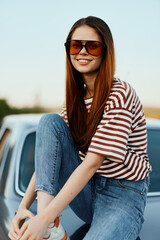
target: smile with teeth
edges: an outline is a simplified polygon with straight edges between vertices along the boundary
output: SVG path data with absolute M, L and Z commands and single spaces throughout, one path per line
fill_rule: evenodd
M 81 59 L 76 60 L 83 63 L 87 63 L 91 61 L 92 60 Z

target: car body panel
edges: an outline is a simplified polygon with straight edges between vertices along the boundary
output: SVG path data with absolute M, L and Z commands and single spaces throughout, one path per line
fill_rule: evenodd
M 3 154 L 0 154 L 0 226 L 0 240 L 8 240 L 8 233 L 10 226 L 12 220 L 21 200 L 24 195 L 24 190 L 27 186 L 30 178 L 33 172 L 33 165 L 31 164 L 29 168 L 25 169 L 26 165 L 22 166 L 27 162 L 30 157 L 25 159 L 23 152 L 29 138 L 32 139 L 31 135 L 35 133 L 37 125 L 42 114 L 26 114 L 28 115 L 10 116 L 6 117 L 3 122 L 2 127 L 0 131 L 0 139 L 1 141 L 7 128 L 6 137 L 4 138 L 4 142 L 0 141 L 0 146 L 6 144 L 0 148 L 0 149 Z M 142 228 L 140 235 L 141 240 L 158 240 L 160 235 L 160 230 L 159 226 L 160 218 L 160 194 L 159 183 L 158 183 L 156 191 L 152 191 L 148 193 L 147 204 L 144 216 L 145 221 Z M 69 206 L 64 209 L 61 219 L 62 224 L 68 233 L 72 240 L 81 240 L 90 227 L 86 224 L 76 216 Z M 160 120 L 147 119 L 147 126 L 149 133 L 152 131 L 157 134 L 157 131 L 160 131 Z M 31 207 L 31 211 L 36 215 L 36 199 Z M 159 164 L 155 171 L 157 175 L 160 173 Z M 159 152 L 160 146 L 160 141 L 158 136 L 158 143 L 156 142 Z M 34 152 L 33 148 L 30 153 L 33 159 Z M 21 186 L 20 182 L 22 182 L 24 176 L 24 184 Z M 156 164 L 160 157 L 160 153 L 157 157 Z M 148 150 L 153 152 L 152 149 Z M 151 185 L 153 189 L 155 187 Z M 154 239 L 153 236 L 153 231 L 154 233 Z M 25 156 L 27 155 L 25 152 Z M 154 151 L 154 145 L 153 148 Z

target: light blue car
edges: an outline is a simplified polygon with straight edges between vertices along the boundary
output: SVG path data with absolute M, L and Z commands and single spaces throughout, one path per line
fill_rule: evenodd
M 140 239 L 143 240 L 160 240 L 160 120 L 151 119 L 147 119 L 148 139 L 148 153 L 151 165 L 152 165 L 152 171 L 150 175 L 150 185 L 145 212 L 144 217 L 145 220 L 140 234 Z
M 0 240 L 8 240 L 8 232 L 15 212 L 25 192 L 34 170 L 34 160 L 35 142 L 36 128 L 41 115 L 26 114 L 28 115 L 21 115 L 9 116 L 4 119 L 0 132 Z M 151 119 L 147 119 L 148 139 L 148 153 L 153 170 L 150 175 L 151 181 L 144 218 L 145 220 L 140 235 L 138 239 L 145 240 L 160 240 L 160 120 Z M 72 240 L 81 240 L 90 227 L 77 217 L 68 206 L 62 213 L 61 222 L 71 239 Z M 31 207 L 31 211 L 36 212 L 36 200 Z

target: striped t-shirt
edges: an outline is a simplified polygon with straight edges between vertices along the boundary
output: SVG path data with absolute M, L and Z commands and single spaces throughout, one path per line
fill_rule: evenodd
M 143 179 L 148 175 L 151 170 L 151 167 L 149 163 L 147 152 L 147 137 L 146 122 L 143 110 L 142 105 L 134 89 L 127 83 L 119 79 L 115 78 L 113 81 L 111 91 L 108 99 L 105 106 L 103 116 L 91 141 L 88 151 L 94 153 L 99 154 L 105 156 L 103 163 L 96 173 L 109 178 L 125 179 L 137 181 L 138 180 Z M 68 125 L 66 106 L 64 106 L 62 110 L 61 115 Z M 87 108 L 89 110 L 91 106 L 93 98 L 89 98 L 84 100 Z M 86 154 L 79 152 L 81 159 L 83 160 Z

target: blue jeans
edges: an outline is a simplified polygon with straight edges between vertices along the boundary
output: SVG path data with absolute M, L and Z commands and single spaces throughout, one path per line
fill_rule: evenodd
M 96 173 L 92 178 L 70 204 L 72 209 L 82 220 L 92 225 L 83 240 L 134 240 L 138 237 L 143 221 L 143 214 L 146 202 L 146 198 L 148 189 L 148 176 L 146 179 L 138 181 L 132 181 L 102 177 Z M 41 119 L 37 129 L 35 169 L 36 175 L 36 191 L 41 190 L 46 192 L 55 196 L 63 186 L 69 177 L 81 162 L 78 151 L 74 144 L 69 128 L 61 117 L 57 114 L 46 114 Z

